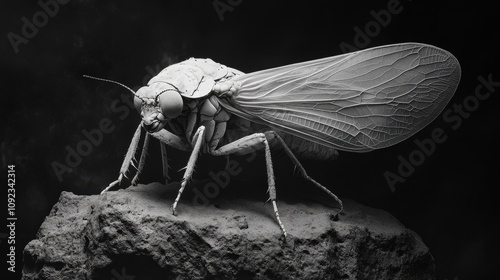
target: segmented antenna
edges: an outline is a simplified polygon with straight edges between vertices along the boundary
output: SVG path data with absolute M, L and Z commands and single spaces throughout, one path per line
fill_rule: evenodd
M 116 81 L 102 78 L 95 77 L 87 75 L 83 75 L 83 77 L 91 79 L 95 79 L 95 80 L 107 82 L 116 84 L 121 86 L 127 89 L 135 96 L 142 100 L 143 100 L 143 98 L 137 95 L 132 89 L 125 85 Z

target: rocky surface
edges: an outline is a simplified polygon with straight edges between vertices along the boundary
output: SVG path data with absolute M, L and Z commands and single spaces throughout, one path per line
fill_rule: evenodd
M 189 198 L 181 200 L 177 216 L 172 216 L 170 208 L 176 193 L 178 185 L 173 184 L 167 187 L 159 184 L 149 184 L 95 196 L 80 196 L 67 192 L 61 194 L 59 201 L 41 226 L 35 240 L 31 241 L 24 249 L 23 279 L 104 279 L 108 280 L 157 279 L 434 279 L 434 260 L 428 249 L 414 232 L 407 229 L 387 212 L 367 207 L 351 201 L 345 201 L 345 211 L 337 222 L 332 219 L 333 208 L 317 203 L 288 203 L 282 200 L 278 204 L 282 220 L 289 234 L 285 241 L 275 220 L 271 205 L 262 202 L 243 199 L 221 199 L 219 204 L 205 206 L 191 203 Z

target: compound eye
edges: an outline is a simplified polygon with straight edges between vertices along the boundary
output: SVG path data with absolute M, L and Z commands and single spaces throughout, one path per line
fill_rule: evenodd
M 136 109 L 140 114 L 141 112 L 142 102 L 139 98 L 135 96 L 134 99 L 134 105 Z
M 142 103 L 143 103 L 141 99 L 138 97 L 146 97 L 147 91 L 148 93 L 148 89 L 145 85 L 144 87 L 141 87 L 136 93 L 134 97 L 134 105 L 136 109 L 139 113 L 141 113 Z
M 178 92 L 172 91 L 166 91 L 162 93 L 161 93 L 159 97 L 159 105 L 162 112 L 162 115 L 168 119 L 172 119 L 175 118 L 181 114 L 183 107 L 183 101 L 181 96 Z

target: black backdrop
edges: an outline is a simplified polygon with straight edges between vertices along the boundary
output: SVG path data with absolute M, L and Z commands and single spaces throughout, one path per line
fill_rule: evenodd
M 117 80 L 136 88 L 164 66 L 192 57 L 206 57 L 246 72 L 344 53 L 347 46 L 362 48 L 401 42 L 420 42 L 435 45 L 452 52 L 462 64 L 462 81 L 455 95 L 445 110 L 451 110 L 446 120 L 442 115 L 410 140 L 389 148 L 365 154 L 342 153 L 336 162 L 303 161 L 310 174 L 342 197 L 356 200 L 370 206 L 385 209 L 422 237 L 436 259 L 438 279 L 479 279 L 494 275 L 498 249 L 495 209 L 497 199 L 493 193 L 498 167 L 498 85 L 483 81 L 500 81 L 498 62 L 498 9 L 479 2 L 457 1 L 450 2 L 395 0 L 373 1 L 260 1 L 238 0 L 174 1 L 97 1 L 93 0 L 51 1 L 10 1 L 1 5 L 1 67 L 2 173 L 7 177 L 8 165 L 16 164 L 16 271 L 22 269 L 22 248 L 30 241 L 63 190 L 80 194 L 96 194 L 115 178 L 134 130 L 140 119 L 136 112 L 128 109 L 121 97 L 128 92 L 118 87 L 81 78 L 86 74 Z M 243 164 L 243 173 L 232 179 L 231 191 L 259 193 L 259 199 L 266 200 L 264 161 Z M 276 158 L 278 197 L 293 200 L 302 192 L 310 192 L 312 187 L 293 178 L 293 166 L 279 154 Z M 435 149 L 422 159 L 414 140 L 427 141 L 436 129 L 444 131 L 447 141 L 435 144 Z M 158 150 L 152 149 L 142 183 L 162 180 Z M 109 122 L 112 130 L 85 150 L 86 132 L 95 131 L 103 119 Z M 208 170 L 223 170 L 224 163 L 209 156 L 201 160 L 195 177 L 205 179 Z M 181 177 L 174 171 L 183 167 L 187 159 L 187 154 L 171 151 L 173 180 Z M 403 175 L 398 170 L 401 161 L 413 159 L 417 166 Z M 408 176 L 390 187 L 385 177 L 386 172 Z M 6 257 L 7 229 L 2 226 L 1 255 Z M 89 154 L 79 159 L 66 157 L 79 148 Z M 1 274 L 12 275 L 3 261 Z M 44 11 L 40 3 L 57 3 Z M 476 89 L 483 84 L 479 92 L 490 96 L 476 96 Z M 70 173 L 61 166 L 75 165 Z M 1 201 L 7 201 L 6 190 Z M 462 105 L 463 113 L 457 111 Z

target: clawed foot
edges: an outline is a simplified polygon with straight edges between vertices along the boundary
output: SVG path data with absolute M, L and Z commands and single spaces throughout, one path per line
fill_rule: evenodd
M 175 216 L 176 216 L 176 208 L 175 204 L 171 206 L 172 215 Z
M 105 188 L 101 193 L 101 195 L 108 191 L 116 186 L 122 185 L 121 184 L 123 178 L 123 174 L 120 174 L 117 180 L 114 181 L 108 185 L 109 186 Z
M 132 186 L 137 186 L 138 182 L 139 179 L 137 173 L 132 180 L 131 183 Z
M 109 184 L 108 187 L 107 187 L 101 192 L 101 196 L 103 194 L 112 188 L 114 188 L 116 186 L 121 184 L 121 180 L 119 179 Z

